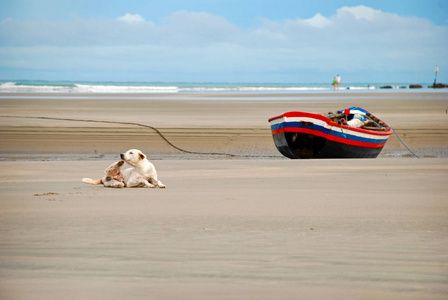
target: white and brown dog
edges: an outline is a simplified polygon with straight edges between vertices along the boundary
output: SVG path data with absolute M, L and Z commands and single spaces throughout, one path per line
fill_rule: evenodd
M 125 183 L 127 187 L 139 187 L 156 188 L 154 187 L 164 188 L 166 187 L 162 182 L 158 180 L 156 170 L 153 164 L 148 160 L 146 155 L 139 150 L 135 149 L 132 149 L 120 155 L 121 159 L 125 161 L 128 164 L 132 166 L 132 168 L 129 168 L 122 171 Z
M 99 180 L 95 180 L 88 178 L 83 178 L 82 181 L 89 184 L 97 185 L 102 184 L 106 187 L 114 187 L 118 188 L 129 187 L 141 187 L 154 188 L 156 187 L 163 188 L 167 187 L 162 182 L 157 179 L 157 173 L 154 166 L 140 150 L 132 149 L 120 155 L 122 160 L 113 164 L 106 169 L 103 178 Z M 128 164 L 133 167 L 122 170 L 121 167 L 125 161 Z

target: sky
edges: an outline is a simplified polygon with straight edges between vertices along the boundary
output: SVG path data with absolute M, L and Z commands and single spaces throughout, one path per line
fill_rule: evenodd
M 339 73 L 345 82 L 368 82 L 433 83 L 435 75 L 435 66 L 439 67 L 437 81 L 448 83 L 448 0 L 394 0 L 358 1 L 316 0 L 310 1 L 288 0 L 130 0 L 126 1 L 108 0 L 0 0 L 0 80 L 116 81 L 159 82 L 247 82 L 312 83 L 329 82 Z

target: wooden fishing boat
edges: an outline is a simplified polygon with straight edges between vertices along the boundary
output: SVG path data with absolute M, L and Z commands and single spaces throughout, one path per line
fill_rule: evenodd
M 303 158 L 375 158 L 379 155 L 387 140 L 394 131 L 386 123 L 360 107 L 350 107 L 352 108 L 321 114 L 295 111 L 286 113 L 269 119 L 275 145 L 280 152 L 285 156 L 292 159 Z

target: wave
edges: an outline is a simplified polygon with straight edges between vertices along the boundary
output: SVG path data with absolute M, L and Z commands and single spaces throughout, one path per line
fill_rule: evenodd
M 281 92 L 312 92 L 333 91 L 333 87 L 328 84 L 254 84 L 236 83 L 232 84 L 228 83 L 174 83 L 170 84 L 164 83 L 124 83 L 114 82 L 110 83 L 96 82 L 77 83 L 69 82 L 28 81 L 27 81 L 20 81 L 16 82 L 0 82 L 0 93 L 80 93 L 78 94 L 87 93 L 117 94 L 160 93 L 213 93 L 236 92 L 258 93 Z M 348 84 L 345 86 L 341 86 L 340 90 L 352 90 L 357 91 L 378 89 L 381 85 L 376 86 L 367 84 Z M 397 90 L 400 85 L 395 85 Z
M 238 92 L 253 92 L 286 91 L 296 91 L 329 90 L 329 88 L 321 87 L 263 87 L 259 87 L 243 86 L 241 87 L 200 87 L 184 88 L 180 88 L 179 91 L 188 92 L 233 92 L 231 91 Z
M 168 93 L 189 92 L 193 93 L 198 92 L 253 92 L 306 91 L 316 91 L 331 90 L 327 87 L 311 86 L 296 87 L 292 86 L 247 86 L 239 84 L 232 85 L 212 84 L 196 85 L 186 86 L 184 83 L 182 86 L 170 85 L 166 86 L 158 85 L 134 85 L 112 84 L 26 84 L 11 82 L 0 83 L 0 92 L 9 93 Z
M 140 86 L 112 85 L 66 84 L 53 84 L 49 85 L 29 84 L 22 84 L 14 82 L 7 82 L 0 84 L 0 92 L 7 93 L 174 93 L 178 92 L 178 87 L 174 86 Z
M 110 85 L 91 85 L 75 84 L 76 92 L 97 93 L 95 92 L 102 93 L 173 93 L 178 92 L 178 86 L 132 86 Z

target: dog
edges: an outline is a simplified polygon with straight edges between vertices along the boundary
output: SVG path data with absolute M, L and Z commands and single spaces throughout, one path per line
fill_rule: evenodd
M 137 149 L 130 149 L 124 153 L 120 154 L 121 159 L 123 160 L 132 167 L 126 169 L 121 172 L 123 176 L 126 187 L 137 187 L 156 188 L 154 187 L 164 188 L 166 187 L 162 182 L 158 180 L 156 170 L 153 164 L 148 160 L 146 155 L 141 151 Z
M 98 185 L 103 184 L 105 187 L 122 188 L 126 186 L 124 177 L 122 176 L 121 169 L 122 165 L 123 167 L 124 161 L 122 160 L 112 164 L 107 168 L 106 169 L 104 175 L 102 179 L 96 180 L 88 178 L 84 178 L 81 180 L 85 183 L 94 185 Z

